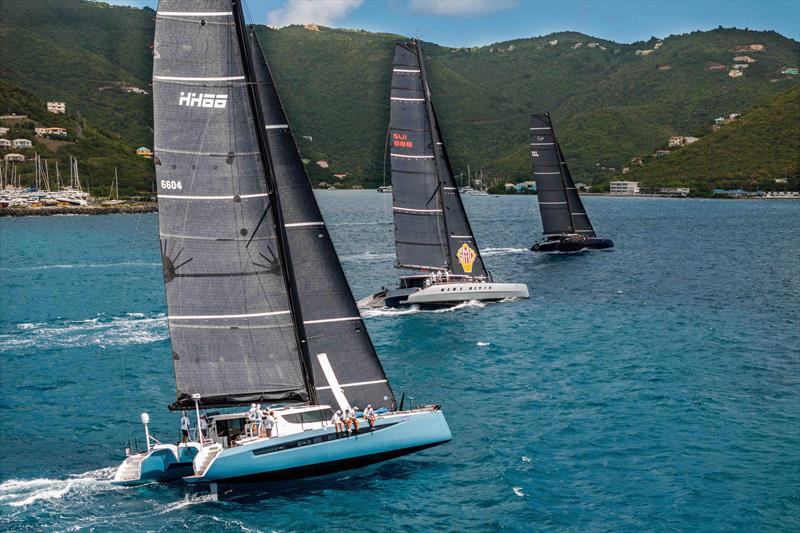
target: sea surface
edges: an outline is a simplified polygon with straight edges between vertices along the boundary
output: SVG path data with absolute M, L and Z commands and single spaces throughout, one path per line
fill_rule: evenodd
M 130 436 L 143 440 L 139 412 L 149 411 L 157 438 L 175 440 L 179 416 L 166 410 L 174 392 L 155 214 L 0 218 L 0 530 L 191 531 L 430 530 L 707 531 L 800 531 L 800 202 L 699 200 L 586 197 L 585 204 L 599 233 L 616 241 L 613 251 L 537 256 L 527 250 L 541 229 L 534 197 L 466 197 L 466 205 L 488 267 L 501 279 L 529 284 L 530 300 L 484 305 L 471 304 L 452 311 L 369 311 L 365 320 L 393 387 L 420 402 L 441 403 L 455 438 L 447 445 L 326 480 L 301 483 L 231 501 L 217 501 L 179 485 L 116 489 L 109 482 Z M 317 195 L 355 296 L 360 297 L 395 283 L 390 194 L 327 191 Z

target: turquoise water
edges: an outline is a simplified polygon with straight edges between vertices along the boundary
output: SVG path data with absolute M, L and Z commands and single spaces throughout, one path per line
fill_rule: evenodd
M 0 530 L 145 530 L 303 531 L 319 529 L 410 530 L 799 530 L 800 522 L 800 202 L 585 198 L 588 210 L 601 234 L 615 239 L 615 250 L 549 257 L 526 252 L 540 226 L 534 197 L 466 198 L 467 206 L 488 266 L 500 278 L 529 284 L 531 300 L 439 312 L 369 313 L 366 322 L 396 392 L 408 392 L 416 401 L 441 403 L 455 437 L 451 444 L 321 482 L 309 482 L 236 501 L 216 502 L 178 485 L 120 489 L 108 484 L 130 434 L 142 440 L 138 412 L 148 410 L 156 437 L 174 440 L 179 419 L 164 408 L 174 398 L 155 214 L 0 219 Z M 325 191 L 318 196 L 356 297 L 394 283 L 390 194 Z

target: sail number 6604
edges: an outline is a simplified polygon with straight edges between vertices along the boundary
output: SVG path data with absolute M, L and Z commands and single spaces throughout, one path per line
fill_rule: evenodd
M 182 190 L 182 185 L 181 181 L 165 180 L 161 180 L 160 184 L 162 189 L 173 190 Z

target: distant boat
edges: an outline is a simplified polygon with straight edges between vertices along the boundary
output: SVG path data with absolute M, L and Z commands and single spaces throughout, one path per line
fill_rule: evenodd
M 553 129 L 550 113 L 531 115 L 531 152 L 533 163 L 533 171 L 538 193 L 538 199 L 545 240 L 535 243 L 531 250 L 543 252 L 573 252 L 585 249 L 600 249 L 613 247 L 613 243 L 610 239 L 597 237 L 580 198 Z
M 377 188 L 377 192 L 382 193 L 391 193 L 393 189 L 391 185 L 382 185 Z
M 422 307 L 448 307 L 470 300 L 496 301 L 508 298 L 528 298 L 528 290 L 525 284 L 502 283 L 494 280 L 485 267 L 460 197 L 431 101 L 422 53 L 418 42 L 411 40 L 398 43 L 395 48 L 390 105 L 391 112 L 389 132 L 397 267 L 420 273 L 401 277 L 399 287 L 393 290 L 383 290 L 359 301 L 359 307 L 395 307 L 415 305 Z
M 193 442 L 177 445 L 156 443 L 146 427 L 147 450 L 130 453 L 116 472 L 114 484 L 129 485 L 183 478 L 193 484 L 210 484 L 213 493 L 233 483 L 282 481 L 328 474 L 390 459 L 451 441 L 451 433 L 439 406 L 423 405 L 404 410 L 402 399 L 399 406 L 360 316 L 304 168 L 254 29 L 245 27 L 241 1 L 195 0 L 187 12 L 184 0 L 161 0 L 156 18 L 153 78 L 154 130 L 161 250 L 177 397 L 169 409 L 191 411 L 200 428 L 201 409 L 215 408 L 221 411 L 208 414 L 208 426 Z M 261 402 L 275 413 L 272 435 L 245 430 L 249 416 L 241 407 Z M 353 411 L 358 424 L 346 431 L 332 425 L 331 418 L 336 409 Z M 370 404 L 375 411 L 374 428 L 361 412 Z

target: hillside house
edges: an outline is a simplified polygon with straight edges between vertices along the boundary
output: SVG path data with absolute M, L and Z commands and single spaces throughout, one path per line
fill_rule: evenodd
M 576 42 L 572 47 L 573 49 L 577 49 L 582 47 L 583 45 L 583 43 L 579 41 L 580 42 Z
M 25 139 L 20 138 L 18 139 L 13 139 L 12 144 L 13 148 L 18 149 L 28 149 L 32 148 L 32 141 Z
M 743 76 L 743 72 L 740 70 L 735 69 L 728 72 L 729 77 L 734 78 L 740 77 Z
M 791 67 L 789 68 L 785 68 L 781 70 L 781 74 L 788 75 L 794 75 L 794 76 L 798 75 L 798 71 L 799 72 L 797 67 Z
M 700 139 L 692 136 L 671 136 L 668 143 L 670 147 L 676 147 L 683 146 L 694 143 Z
M 516 184 L 507 182 L 504 185 L 505 190 L 508 191 L 516 188 Z
M 630 169 L 630 168 L 626 166 L 627 167 L 622 167 L 621 172 L 622 170 L 622 174 L 626 174 L 629 173 Z
M 45 135 L 54 135 L 67 136 L 67 129 L 60 127 L 36 127 L 35 130 L 36 135 L 44 136 Z
M 654 155 L 656 157 L 663 157 L 668 155 L 671 154 L 671 150 L 667 149 L 660 149 L 656 151 Z
M 66 106 L 64 102 L 54 101 L 48 101 L 46 105 L 47 105 L 47 111 L 52 113 L 61 114 L 65 114 L 66 110 Z
M 589 42 L 591 43 L 587 43 L 587 47 L 590 48 L 595 48 L 599 46 L 599 43 L 593 42 Z
M 643 162 L 641 157 L 633 157 L 630 161 L 630 162 L 633 166 L 633 164 L 643 165 Z
M 667 64 L 660 64 L 662 65 L 658 65 L 657 68 L 660 71 L 664 71 L 671 70 L 671 65 Z
M 320 28 L 318 24 L 312 23 L 306 23 L 305 25 L 304 23 L 304 28 L 309 31 L 319 32 Z
M 735 69 L 742 70 L 747 69 L 749 66 L 749 64 L 735 64 L 731 67 Z
M 9 132 L 9 128 L 5 127 L 0 127 L 0 135 L 5 135 Z
M 726 69 L 726 65 L 717 63 L 712 63 L 708 65 L 707 64 L 706 70 L 709 71 L 725 71 Z
M 26 120 L 28 119 L 27 115 L 21 115 L 13 113 L 8 114 L 0 115 L 0 120 L 19 121 Z
M 24 162 L 25 160 L 25 156 L 21 154 L 13 153 L 9 153 L 4 156 L 4 161 L 9 162 Z
M 749 56 L 743 55 L 745 56 L 735 56 L 733 59 L 735 62 L 752 64 L 756 62 L 757 60 Z
M 153 155 L 153 153 L 149 148 L 142 146 L 143 147 L 139 147 L 136 151 L 136 155 L 139 156 L 150 159 L 152 159 Z
M 342 180 L 348 176 L 350 174 L 346 173 L 337 173 L 333 176 L 340 180 Z
M 749 46 L 749 50 L 754 51 L 764 51 L 765 49 L 765 45 L 761 44 L 750 44 Z
M 329 162 L 325 160 L 319 160 L 315 162 L 320 168 L 324 168 L 325 169 L 329 168 Z
M 143 94 L 147 94 L 149 93 L 145 90 L 135 86 L 123 85 L 119 87 L 121 91 L 126 93 Z
M 647 56 L 653 53 L 655 51 L 652 49 L 647 49 L 645 50 L 636 50 L 636 52 L 635 52 L 637 56 Z
M 656 43 L 655 42 L 654 49 L 656 49 L 656 50 L 662 47 L 663 45 L 663 41 L 660 41 Z
M 13 146 L 10 140 L 4 138 L 0 138 L 0 149 L 9 149 Z
M 549 41 L 546 44 L 552 47 L 557 45 L 559 41 L 556 39 Z
M 307 141 L 309 142 L 313 142 L 313 137 L 311 136 L 305 135 L 301 137 L 302 139 Z

